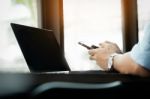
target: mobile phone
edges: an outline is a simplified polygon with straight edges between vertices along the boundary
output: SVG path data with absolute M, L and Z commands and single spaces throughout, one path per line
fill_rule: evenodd
M 81 42 L 78 42 L 78 44 L 88 49 L 89 50 L 98 48 L 98 47 L 94 45 L 90 46 L 87 45 Z

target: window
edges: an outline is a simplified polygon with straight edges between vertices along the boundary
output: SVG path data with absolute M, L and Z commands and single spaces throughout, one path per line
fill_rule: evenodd
M 37 0 L 1 0 L 0 7 L 1 7 L 0 12 L 0 48 L 0 71 L 5 72 L 5 71 L 14 72 L 28 72 L 28 68 L 26 64 L 20 49 L 18 45 L 14 35 L 10 26 L 10 24 L 11 22 L 24 24 L 26 25 L 35 26 L 39 25 L 37 23 Z
M 79 43 L 77 42 L 81 41 L 89 45 L 95 44 L 96 45 L 106 40 L 112 41 L 118 44 L 120 48 L 123 48 L 122 40 L 121 15 L 121 0 L 63 0 L 64 12 L 64 36 L 65 54 L 66 58 L 72 70 L 91 70 L 100 69 L 99 67 L 95 65 L 96 64 L 91 61 L 89 61 L 89 57 L 86 49 L 77 44 Z
M 138 19 L 139 23 L 139 40 L 141 40 L 143 36 L 143 32 L 145 25 L 149 23 L 150 21 L 150 8 L 149 3 L 150 5 L 150 0 L 138 0 L 138 13 L 139 21 Z

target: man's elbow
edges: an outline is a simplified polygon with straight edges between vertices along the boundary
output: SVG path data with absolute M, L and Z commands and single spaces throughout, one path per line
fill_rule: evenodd
M 144 68 L 143 66 L 139 65 L 138 65 L 135 70 L 134 73 L 136 75 L 138 75 L 142 77 L 150 77 L 150 70 Z

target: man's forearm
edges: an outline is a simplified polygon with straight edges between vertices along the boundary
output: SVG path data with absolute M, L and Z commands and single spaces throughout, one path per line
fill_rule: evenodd
M 129 53 L 124 53 L 126 54 L 120 54 L 114 57 L 114 61 L 113 66 L 114 64 L 114 69 L 123 74 L 130 74 L 142 76 L 149 76 L 150 74 L 150 72 L 149 71 L 145 69 L 141 66 L 136 63 L 135 62 L 132 58 L 131 58 Z

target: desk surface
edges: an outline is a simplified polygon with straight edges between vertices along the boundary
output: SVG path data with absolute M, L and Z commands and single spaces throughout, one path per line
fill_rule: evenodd
M 21 73 L 16 73 L 11 74 L 7 73 L 8 74 L 1 73 L 0 76 L 0 96 L 7 95 L 7 94 L 20 93 L 25 93 L 39 85 L 48 82 L 53 82 L 58 81 L 71 82 L 88 83 L 103 83 L 115 81 L 121 81 L 123 84 L 128 85 L 130 86 L 128 87 L 132 87 L 134 83 L 134 87 L 140 88 L 145 88 L 149 89 L 150 87 L 149 82 L 150 84 L 150 78 L 143 78 L 127 75 L 123 75 L 115 73 L 105 74 L 107 73 L 95 74 L 76 74 L 78 73 L 67 74 L 59 73 L 61 74 L 45 73 L 25 73 L 27 74 Z

